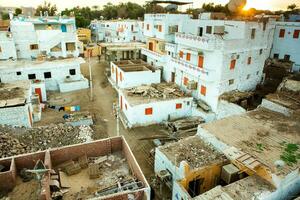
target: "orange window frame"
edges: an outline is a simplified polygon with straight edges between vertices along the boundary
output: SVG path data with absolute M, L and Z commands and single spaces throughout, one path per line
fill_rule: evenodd
M 198 56 L 198 66 L 199 68 L 203 68 L 204 61 L 204 57 L 202 56 Z
M 183 58 L 183 51 L 179 51 L 179 54 L 180 58 Z
M 187 61 L 190 61 L 191 59 L 191 54 L 189 53 L 187 53 L 186 58 Z
M 206 86 L 201 85 L 201 88 L 200 93 L 204 96 L 206 96 L 207 89 Z
M 293 38 L 295 39 L 299 38 L 300 32 L 300 30 L 294 30 Z
M 183 83 L 186 87 L 188 84 L 189 79 L 186 77 L 184 77 Z
M 285 34 L 285 29 L 280 29 L 279 33 L 279 37 L 282 38 L 284 38 Z
M 236 64 L 236 60 L 234 59 L 232 60 L 231 61 L 230 66 L 230 70 L 233 70 L 235 68 Z
M 176 105 L 176 109 L 181 109 L 182 107 L 182 103 L 177 103 Z
M 145 115 L 152 115 L 153 113 L 153 108 L 151 107 L 149 108 L 145 108 Z

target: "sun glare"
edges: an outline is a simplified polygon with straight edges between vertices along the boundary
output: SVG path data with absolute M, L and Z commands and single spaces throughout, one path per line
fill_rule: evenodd
M 273 0 L 267 0 L 261 1 L 263 0 L 248 0 L 246 6 L 242 9 L 245 11 L 249 10 L 250 8 L 254 8 L 260 10 L 271 10 L 272 8 L 272 3 L 271 1 Z

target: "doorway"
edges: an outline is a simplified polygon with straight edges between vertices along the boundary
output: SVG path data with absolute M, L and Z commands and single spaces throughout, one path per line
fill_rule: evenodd
M 188 193 L 189 193 L 191 197 L 195 197 L 199 195 L 200 193 L 200 188 L 204 180 L 203 178 L 199 178 L 201 179 L 196 179 L 192 181 L 189 182 L 189 184 Z

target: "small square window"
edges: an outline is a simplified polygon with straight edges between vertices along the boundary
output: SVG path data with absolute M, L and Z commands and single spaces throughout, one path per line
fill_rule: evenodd
M 30 47 L 31 50 L 37 50 L 38 48 L 38 44 L 31 44 Z
M 22 74 L 19 70 L 18 72 L 15 73 L 18 75 L 18 76 Z
M 290 55 L 284 55 L 284 59 L 285 61 L 289 61 L 290 59 Z
M 234 79 L 230 79 L 229 81 L 229 85 L 235 84 L 234 83 Z
M 273 55 L 274 60 L 275 59 L 279 59 L 279 53 L 278 55 L 277 53 Z
M 69 71 L 70 75 L 76 75 L 76 70 L 74 69 L 70 69 Z
M 51 78 L 51 72 L 45 72 L 44 75 L 45 80 L 46 79 Z
M 151 108 L 146 108 L 145 111 L 145 115 L 152 115 L 153 113 L 153 109 Z
M 260 49 L 259 54 L 260 55 L 262 55 L 263 51 L 263 49 Z
M 247 81 L 250 77 L 250 74 L 247 75 Z
M 29 80 L 33 80 L 36 79 L 36 75 L 34 74 L 28 74 L 28 78 Z
M 181 109 L 182 107 L 182 103 L 177 103 L 176 105 L 176 109 Z
M 259 71 L 257 71 L 256 75 L 259 75 Z
M 212 26 L 207 26 L 206 28 L 206 32 L 207 34 L 211 34 L 212 32 Z

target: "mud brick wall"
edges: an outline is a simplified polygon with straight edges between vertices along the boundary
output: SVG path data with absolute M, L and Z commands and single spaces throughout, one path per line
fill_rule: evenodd
M 122 150 L 122 139 L 120 138 L 113 138 L 111 139 L 107 139 L 95 142 L 88 143 L 69 146 L 67 147 L 55 149 L 50 151 L 51 158 L 53 167 L 54 166 L 56 166 L 66 161 L 70 160 L 74 160 L 79 159 L 77 158 L 86 154 L 89 157 L 94 157 L 103 156 L 111 153 L 114 152 Z
M 43 177 L 42 184 L 42 188 L 40 196 L 40 200 L 47 200 L 51 198 L 50 185 L 50 171 Z M 46 168 L 51 169 L 52 167 L 51 159 L 50 157 L 50 153 L 48 149 L 45 153 L 45 156 L 44 163 L 46 167 Z
M 8 192 L 12 190 L 15 187 L 16 183 L 16 166 L 14 160 L 15 159 L 10 159 L 3 162 L 0 163 L 0 164 L 4 166 L 5 166 L 5 168 L 9 169 L 8 171 L 0 172 L 0 191 Z

